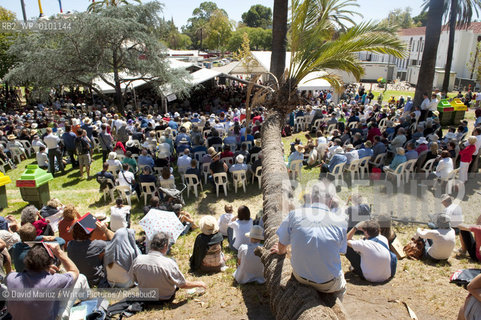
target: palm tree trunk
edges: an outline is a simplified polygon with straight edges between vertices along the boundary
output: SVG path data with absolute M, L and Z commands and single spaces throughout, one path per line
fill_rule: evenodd
M 427 93 L 429 97 L 431 95 L 435 71 L 437 53 L 442 24 L 443 9 L 444 5 L 443 0 L 430 0 L 425 36 L 425 45 L 416 88 L 414 100 L 414 106 L 419 106 L 421 103 L 423 94 Z
M 444 78 L 443 80 L 442 91 L 447 93 L 449 88 L 450 75 L 451 71 L 452 62 L 454 47 L 455 34 L 456 30 L 456 25 L 458 6 L 458 0 L 451 0 L 450 12 L 449 31 L 449 38 L 447 54 L 447 58 L 445 68 Z
M 24 21 L 25 22 L 27 21 L 27 17 L 26 13 L 25 2 L 24 0 L 20 0 L 22 11 L 22 13 Z
M 265 239 L 265 245 L 256 249 L 256 254 L 260 256 L 265 268 L 264 274 L 270 295 L 270 307 L 276 319 L 281 320 L 301 319 L 305 320 L 324 319 L 348 319 L 341 304 L 328 295 L 319 295 L 313 288 L 302 285 L 292 276 L 292 268 L 289 260 L 285 256 L 271 255 L 268 250 L 279 241 L 276 232 L 288 210 L 287 202 L 290 189 L 290 185 L 284 159 L 284 149 L 281 143 L 281 131 L 283 127 L 286 113 L 284 108 L 279 107 L 272 110 L 263 124 L 261 133 L 262 139 L 262 180 Z M 272 53 L 270 70 L 280 81 L 282 90 L 287 90 L 289 86 L 284 86 L 282 76 L 285 66 L 288 0 L 274 0 L 273 36 Z M 281 92 L 277 96 L 276 105 L 281 106 L 288 106 L 288 92 Z

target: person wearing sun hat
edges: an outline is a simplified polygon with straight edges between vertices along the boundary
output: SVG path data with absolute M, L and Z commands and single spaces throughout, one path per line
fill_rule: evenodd
M 248 244 L 242 244 L 239 248 L 237 256 L 237 268 L 234 274 L 234 278 L 239 284 L 243 284 L 251 282 L 256 282 L 260 284 L 265 283 L 264 272 L 264 267 L 260 258 L 253 253 L 257 247 L 262 246 L 261 241 L 264 241 L 263 228 L 258 225 L 253 225 L 250 230 L 251 231 L 244 235 L 251 240 Z
M 214 272 L 218 272 L 223 270 L 225 266 L 225 260 L 222 248 L 223 235 L 219 231 L 219 227 L 217 221 L 213 216 L 208 215 L 202 217 L 199 222 L 201 233 L 196 238 L 193 249 L 193 253 L 190 259 L 190 265 L 191 271 Z

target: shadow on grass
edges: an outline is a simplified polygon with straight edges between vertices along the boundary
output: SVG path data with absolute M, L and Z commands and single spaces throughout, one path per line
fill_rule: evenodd
M 243 301 L 247 309 L 247 319 L 266 320 L 271 320 L 275 319 L 270 310 L 269 296 L 266 285 L 262 284 L 252 283 L 240 285 L 233 279 L 232 287 L 239 287 L 242 293 Z
M 362 278 L 357 274 L 351 271 L 349 271 L 345 273 L 345 279 L 348 284 L 359 286 L 366 286 L 370 287 L 381 286 L 386 284 L 390 282 L 393 278 L 391 278 L 385 281 L 381 282 L 371 282 L 366 280 Z
M 82 180 L 78 177 L 62 184 L 62 187 L 65 188 L 76 185 L 77 184 Z

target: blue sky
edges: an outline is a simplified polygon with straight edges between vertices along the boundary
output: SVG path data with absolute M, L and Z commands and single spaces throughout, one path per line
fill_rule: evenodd
M 356 10 L 364 16 L 364 20 L 379 20 L 387 16 L 388 12 L 393 9 L 401 7 L 411 7 L 413 15 L 417 15 L 420 11 L 422 0 L 404 0 L 397 5 L 397 2 L 386 0 L 357 0 L 360 7 Z M 166 19 L 174 18 L 175 25 L 179 27 L 185 24 L 188 18 L 192 15 L 192 12 L 203 0 L 165 0 L 161 2 L 165 5 L 163 13 Z M 234 0 L 211 0 L 217 3 L 219 7 L 225 9 L 231 20 L 240 21 L 242 13 L 246 11 L 254 4 L 261 4 L 272 8 L 273 0 L 246 0 L 242 1 Z M 62 0 L 62 5 L 64 12 L 69 11 L 84 11 L 92 1 L 86 0 Z M 20 0 L 0 0 L 0 5 L 16 13 L 18 19 L 22 18 Z M 41 0 L 44 13 L 48 16 L 59 12 L 59 0 Z M 37 0 L 24 0 L 26 4 L 27 17 L 31 18 L 38 16 L 39 12 Z M 362 19 L 356 19 L 358 22 Z

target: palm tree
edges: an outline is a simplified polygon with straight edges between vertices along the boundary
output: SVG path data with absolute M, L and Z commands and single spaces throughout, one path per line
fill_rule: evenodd
M 449 83 L 454 47 L 454 43 L 456 28 L 468 28 L 471 24 L 473 13 L 475 13 L 478 17 L 478 8 L 481 7 L 481 1 L 477 0 L 467 0 L 463 1 L 457 0 L 446 0 L 445 5 L 445 16 L 449 16 L 449 39 L 446 62 L 445 66 L 445 70 L 442 88 L 442 92 L 448 92 Z
M 26 13 L 25 2 L 24 0 L 20 0 L 22 11 L 23 18 L 25 22 L 27 21 L 27 17 Z
M 413 102 L 414 106 L 419 106 L 421 103 L 423 98 L 423 94 L 426 93 L 430 96 L 432 89 L 435 71 L 436 59 L 440 35 L 441 34 L 442 20 L 444 9 L 444 0 L 429 0 L 427 13 L 428 17 L 425 34 L 426 34 L 425 44 L 420 68 Z
M 287 0 L 275 0 L 274 4 L 271 72 L 275 77 L 272 90 L 262 89 L 254 96 L 254 100 L 267 97 L 262 104 L 270 109 L 269 115 L 262 125 L 262 143 L 263 149 L 262 174 L 264 221 L 266 240 L 264 249 L 260 249 L 255 253 L 260 255 L 264 264 L 267 283 L 270 293 L 271 307 L 276 319 L 317 319 L 321 318 L 342 319 L 347 317 L 340 306 L 333 303 L 327 297 L 321 302 L 314 290 L 308 290 L 290 278 L 290 262 L 282 256 L 270 255 L 267 250 L 278 241 L 276 232 L 288 207 L 283 205 L 290 190 L 281 142 L 281 131 L 286 115 L 298 105 L 297 84 L 308 74 L 315 71 L 337 70 L 352 74 L 358 78 L 362 75 L 363 69 L 355 55 L 361 51 L 366 51 L 391 54 L 396 57 L 402 57 L 403 45 L 391 29 L 381 27 L 372 23 L 363 23 L 353 26 L 352 18 L 355 13 L 351 10 L 356 4 L 354 0 L 292 0 L 290 30 L 291 63 L 285 73 Z M 325 73 L 322 77 L 338 88 L 341 84 L 340 78 L 331 73 Z
M 92 0 L 92 3 L 88 6 L 87 11 L 89 12 L 93 12 L 99 9 L 99 8 L 113 6 L 118 6 L 122 4 L 128 4 L 131 2 L 127 0 L 104 0 L 95 2 L 95 0 Z M 133 2 L 140 3 L 141 3 L 141 0 L 133 0 Z

